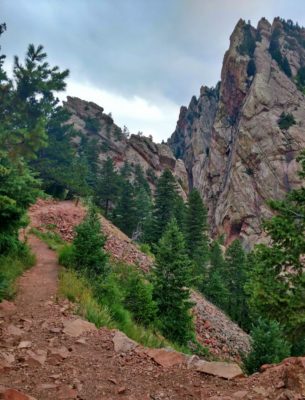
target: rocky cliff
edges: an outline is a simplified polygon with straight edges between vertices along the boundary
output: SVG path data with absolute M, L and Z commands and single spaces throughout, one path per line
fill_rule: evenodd
M 162 172 L 165 168 L 169 168 L 176 177 L 182 188 L 184 194 L 188 189 L 188 182 L 187 173 L 183 161 L 176 159 L 168 145 L 154 143 L 151 138 L 140 135 L 129 135 L 126 129 L 122 129 L 115 124 L 111 116 L 104 113 L 103 108 L 92 102 L 88 102 L 75 97 L 68 97 L 64 105 L 71 114 L 70 122 L 73 124 L 75 129 L 79 132 L 88 140 L 93 142 L 97 149 L 99 154 L 99 159 L 101 162 L 110 156 L 113 159 L 118 169 L 122 167 L 125 161 L 132 165 L 141 165 L 151 186 L 153 187 L 156 179 Z M 81 145 L 81 137 L 80 135 L 75 138 L 75 144 Z
M 188 108 L 182 106 L 176 129 L 168 142 L 175 155 L 184 160 L 191 184 L 199 189 L 207 205 L 214 235 L 225 233 L 228 243 L 239 235 L 249 244 L 256 242 L 261 236 L 261 219 L 272 215 L 265 200 L 282 198 L 285 193 L 298 185 L 296 156 L 305 146 L 305 99 L 304 95 L 305 75 L 305 30 L 289 21 L 276 18 L 271 25 L 264 17 L 259 22 L 256 29 L 242 20 L 238 22 L 230 38 L 230 46 L 224 57 L 220 83 L 214 88 L 201 87 L 199 98 L 193 97 Z

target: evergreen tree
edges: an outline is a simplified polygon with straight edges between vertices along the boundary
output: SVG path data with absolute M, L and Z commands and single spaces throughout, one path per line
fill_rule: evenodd
M 229 292 L 226 283 L 225 262 L 221 248 L 218 241 L 214 241 L 211 245 L 210 254 L 210 265 L 208 271 L 207 276 L 203 284 L 202 290 L 204 294 L 211 302 L 219 307 L 226 312 L 227 308 L 229 299 Z
M 91 278 L 95 278 L 105 273 L 108 257 L 103 249 L 106 239 L 101 230 L 101 226 L 98 213 L 94 207 L 91 207 L 83 222 L 77 226 L 75 230 L 76 234 L 73 243 L 73 263 L 76 269 L 83 272 Z
M 136 217 L 136 207 L 133 188 L 130 182 L 126 179 L 120 179 L 121 184 L 120 193 L 118 200 L 117 205 L 114 212 L 113 221 L 120 229 L 130 237 L 136 228 L 137 224 Z
M 140 164 L 136 164 L 135 169 L 135 176 L 134 183 L 135 189 L 136 191 L 142 189 L 143 189 L 147 192 L 150 197 L 151 195 L 151 190 L 148 182 L 146 178 L 145 177 L 143 170 Z
M 98 174 L 97 183 L 96 194 L 96 200 L 98 204 L 104 208 L 106 217 L 108 215 L 110 204 L 116 202 L 119 192 L 119 177 L 116 171 L 115 172 L 114 164 L 111 158 L 107 158 L 107 160 L 103 162 L 103 164 Z
M 71 125 L 67 123 L 70 115 L 63 107 L 56 107 L 46 127 L 48 138 L 47 146 L 39 150 L 36 154 L 36 158 L 30 164 L 33 170 L 38 173 L 41 180 L 43 189 L 49 194 L 61 198 L 65 197 L 67 192 L 70 198 L 75 194 L 79 195 L 88 194 L 89 188 L 87 181 L 89 173 L 87 164 L 84 165 L 86 175 L 79 173 L 80 166 L 75 165 L 81 163 L 80 157 L 78 157 L 71 141 L 76 133 Z
M 196 266 L 195 273 L 203 278 L 205 275 L 205 269 L 209 254 L 208 247 L 208 237 L 207 232 L 208 228 L 207 223 L 207 213 L 198 190 L 194 189 L 189 194 L 186 212 L 185 227 L 185 234 L 186 244 L 189 256 L 192 259 Z
M 35 47 L 30 45 L 26 54 L 25 65 L 21 64 L 18 57 L 14 57 L 13 80 L 9 80 L 3 67 L 5 59 L 5 55 L 0 55 L 0 254 L 10 252 L 18 247 L 18 231 L 20 227 L 26 225 L 26 220 L 25 216 L 28 206 L 33 203 L 39 193 L 38 186 L 39 182 L 35 178 L 28 165 L 28 161 L 34 158 L 37 151 L 47 143 L 47 124 L 52 113 L 57 104 L 54 92 L 63 90 L 66 86 L 64 81 L 69 71 L 60 72 L 57 67 L 52 68 L 46 61 L 46 56 L 42 46 Z M 0 37 L 6 27 L 3 23 L 0 27 Z
M 304 339 L 305 317 L 304 301 L 305 291 L 305 278 L 303 257 L 305 253 L 305 187 L 291 191 L 284 200 L 269 202 L 270 207 L 277 213 L 274 217 L 264 223 L 264 228 L 273 241 L 270 246 L 261 244 L 256 247 L 253 253 L 254 266 L 249 273 L 249 279 L 246 286 L 249 297 L 249 305 L 251 313 L 254 319 L 260 316 L 266 319 L 272 319 L 278 321 L 281 325 L 287 338 L 294 344 Z M 303 153 L 299 160 L 302 166 L 301 177 L 305 177 L 305 154 Z
M 137 271 L 132 271 L 134 272 L 130 273 L 125 284 L 125 289 L 124 304 L 128 310 L 132 313 L 133 317 L 137 323 L 139 323 L 145 326 L 153 325 L 156 317 L 156 305 L 152 298 L 152 294 L 153 288 L 151 284 L 145 281 Z
M 151 224 L 152 208 L 152 202 L 151 195 L 142 187 L 135 192 L 135 208 L 136 226 L 137 234 L 135 238 L 141 241 L 144 239 L 144 233 L 147 228 L 147 224 Z
M 259 318 L 256 325 L 251 332 L 252 350 L 244 359 L 244 364 L 248 373 L 251 374 L 259 370 L 261 365 L 266 364 L 278 363 L 290 355 L 290 344 L 285 339 L 279 323 L 272 321 L 264 320 Z
M 248 313 L 246 302 L 246 295 L 244 289 L 246 281 L 246 256 L 240 241 L 241 240 L 235 239 L 227 249 L 225 255 L 225 259 L 226 263 L 225 267 L 226 275 L 226 284 L 230 295 L 229 295 L 227 307 L 227 311 L 230 317 L 241 326 L 243 326 L 243 322 L 246 322 Z
M 169 169 L 165 169 L 162 174 L 157 183 L 156 192 L 155 192 L 153 216 L 151 237 L 150 241 L 156 244 L 164 232 L 170 220 L 175 217 L 176 211 L 176 204 L 178 195 L 177 190 L 177 185 L 174 177 Z
M 184 238 L 178 227 L 177 223 L 173 218 L 168 225 L 161 239 L 160 239 L 156 256 L 156 263 L 154 271 L 154 298 L 157 304 L 160 327 L 163 334 L 171 340 L 181 344 L 185 344 L 194 337 L 194 327 L 190 311 L 192 304 L 190 301 L 190 292 L 188 288 L 191 278 L 191 265 L 185 247 Z

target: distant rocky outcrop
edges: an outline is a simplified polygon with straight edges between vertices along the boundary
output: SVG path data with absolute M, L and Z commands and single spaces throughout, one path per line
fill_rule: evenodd
M 305 148 L 305 99 L 304 95 L 305 75 L 305 30 L 290 22 L 276 18 L 271 25 L 264 17 L 259 22 L 256 29 L 242 20 L 238 22 L 230 38 L 230 46 L 224 57 L 220 83 L 214 88 L 201 87 L 199 98 L 193 97 L 188 108 L 182 106 L 176 129 L 168 142 L 176 157 L 184 160 L 191 184 L 199 189 L 209 210 L 209 217 L 214 237 L 225 232 L 227 244 L 237 237 L 242 237 L 249 246 L 262 239 L 261 223 L 263 218 L 272 216 L 266 200 L 283 198 L 286 192 L 300 185 L 297 173 L 298 167 L 296 158 L 301 149 Z
M 185 194 L 188 190 L 188 182 L 187 173 L 182 160 L 177 160 L 173 154 L 169 146 L 165 144 L 157 144 L 153 142 L 152 138 L 137 134 L 128 135 L 126 127 L 123 131 L 120 127 L 115 124 L 111 116 L 104 113 L 104 109 L 92 102 L 88 102 L 75 97 L 68 97 L 64 105 L 71 114 L 70 122 L 73 123 L 75 129 L 85 135 L 88 140 L 94 141 L 99 153 L 99 159 L 101 162 L 110 156 L 115 163 L 118 169 L 122 167 L 125 161 L 132 165 L 138 164 L 142 167 L 151 186 L 154 187 L 157 178 L 165 168 L 169 168 L 176 177 Z M 79 135 L 74 139 L 76 144 L 82 146 L 81 137 Z

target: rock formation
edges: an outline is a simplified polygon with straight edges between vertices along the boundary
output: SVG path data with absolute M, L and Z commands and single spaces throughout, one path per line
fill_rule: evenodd
M 262 219 L 271 215 L 266 200 L 283 198 L 286 192 L 299 185 L 296 157 L 305 146 L 305 102 L 303 73 L 305 76 L 305 30 L 291 22 L 276 18 L 271 25 L 264 17 L 255 28 L 240 19 L 230 38 L 230 46 L 224 57 L 220 83 L 214 88 L 201 87 L 199 98 L 193 97 L 188 108 L 182 106 L 176 129 L 168 142 L 175 155 L 185 162 L 190 184 L 199 189 L 209 210 L 209 216 L 213 235 L 225 233 L 227 244 L 238 236 L 242 237 L 247 245 L 251 245 L 262 237 L 261 226 Z
M 99 159 L 102 161 L 109 157 L 113 159 L 118 169 L 122 167 L 125 161 L 132 165 L 141 164 L 149 182 L 153 187 L 156 179 L 162 172 L 165 168 L 169 168 L 176 177 L 182 188 L 183 192 L 187 192 L 188 184 L 187 173 L 182 160 L 177 160 L 174 156 L 170 148 L 165 144 L 155 144 L 151 138 L 136 134 L 128 135 L 127 129 L 122 129 L 115 124 L 111 116 L 104 113 L 103 108 L 92 102 L 88 102 L 75 97 L 68 97 L 64 104 L 66 108 L 71 114 L 70 122 L 74 125 L 74 128 L 90 141 L 94 141 L 99 153 Z M 76 144 L 81 145 L 81 137 L 78 136 L 74 139 Z

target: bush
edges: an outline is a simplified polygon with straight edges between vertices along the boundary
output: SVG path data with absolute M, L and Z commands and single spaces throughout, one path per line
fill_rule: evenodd
M 280 128 L 280 129 L 284 129 L 286 130 L 290 128 L 291 126 L 296 124 L 295 118 L 294 118 L 293 114 L 289 113 L 287 113 L 283 112 L 280 116 L 279 121 L 278 119 L 278 124 Z
M 246 24 L 243 29 L 244 34 L 242 43 L 238 46 L 238 51 L 243 55 L 248 55 L 252 57 L 254 53 L 256 44 L 255 43 L 255 38 L 252 33 L 251 30 L 251 26 L 250 24 Z
M 4 255 L 0 256 L 0 301 L 4 299 L 8 299 L 12 298 L 15 294 L 16 290 L 15 285 L 16 278 L 22 274 L 25 270 L 35 264 L 35 257 L 26 245 L 19 242 L 17 250 L 15 252 L 8 255 Z
M 153 288 L 151 284 L 145 281 L 137 271 L 133 271 L 129 276 L 126 282 L 126 285 L 124 303 L 125 307 L 132 313 L 133 317 L 136 322 L 145 326 L 153 325 L 156 317 L 156 303 L 152 300 L 152 296 Z
M 290 344 L 284 339 L 282 330 L 278 322 L 265 320 L 260 318 L 257 324 L 251 332 L 252 350 L 244 359 L 244 364 L 246 371 L 250 374 L 258 371 L 261 365 L 265 364 L 278 363 L 290 355 Z
M 94 207 L 89 209 L 89 210 L 87 215 L 82 223 L 75 228 L 76 235 L 73 242 L 74 266 L 78 271 L 84 271 L 87 276 L 93 277 L 103 274 L 105 271 L 108 258 L 107 254 L 104 252 L 103 248 L 106 239 L 101 231 L 101 226 L 98 213 Z
M 305 67 L 302 67 L 298 70 L 296 78 L 297 85 L 299 89 L 299 90 L 304 91 L 305 87 Z
M 59 264 L 63 266 L 68 268 L 72 268 L 74 265 L 74 249 L 73 245 L 67 245 L 69 244 L 65 245 L 59 250 L 59 254 L 58 258 Z

